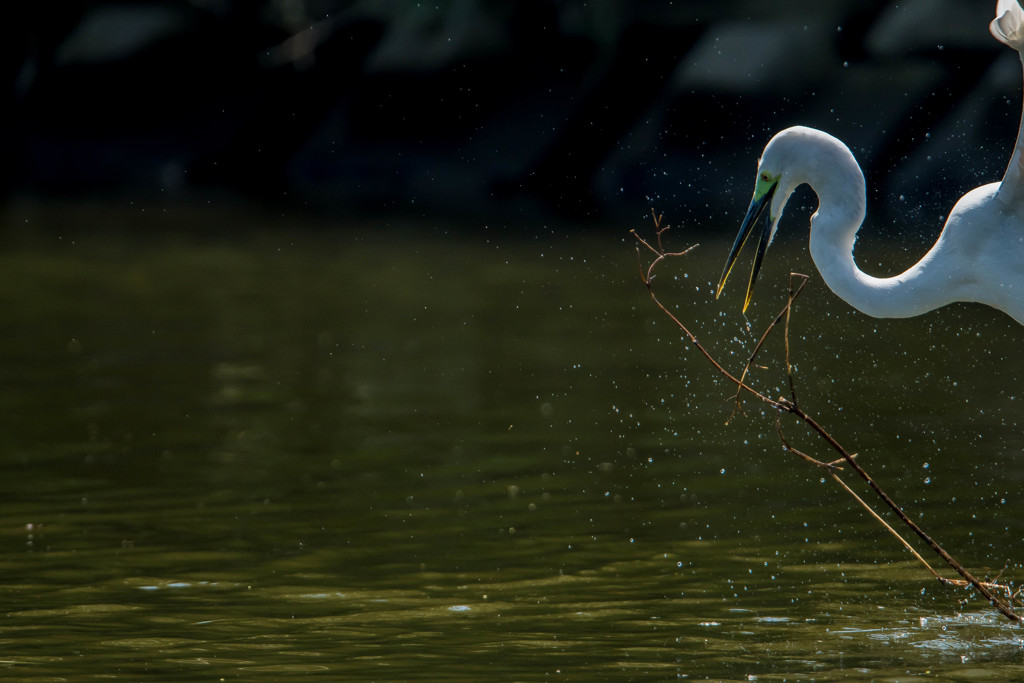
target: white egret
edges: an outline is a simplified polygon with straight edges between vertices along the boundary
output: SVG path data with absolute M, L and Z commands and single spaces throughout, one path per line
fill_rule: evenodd
M 806 127 L 791 127 L 773 136 L 760 157 L 753 198 L 724 267 L 716 295 L 720 294 L 737 257 L 764 208 L 770 206 L 767 223 L 761 233 L 742 310 L 747 309 L 766 248 L 770 245 L 789 196 L 798 186 L 807 183 L 818 196 L 819 207 L 810 220 L 809 252 L 824 280 L 834 293 L 867 315 L 886 318 L 912 317 L 957 301 L 983 303 L 1003 311 L 1024 325 L 1024 118 L 1003 181 L 982 186 L 967 193 L 954 206 L 936 243 L 915 265 L 897 276 L 876 278 L 861 271 L 853 259 L 854 240 L 866 214 L 865 178 L 849 147 L 829 134 Z M 1016 0 L 998 0 L 996 18 L 989 24 L 992 35 L 1024 56 L 1024 11 Z

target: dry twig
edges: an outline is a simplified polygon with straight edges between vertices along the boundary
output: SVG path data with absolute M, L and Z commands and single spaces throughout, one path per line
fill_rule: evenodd
M 789 328 L 793 304 L 809 280 L 808 276 L 795 273 L 790 274 L 789 294 L 786 304 L 757 341 L 739 377 L 729 372 L 699 341 L 694 333 L 657 298 L 653 285 L 656 267 L 668 258 L 684 256 L 698 245 L 692 246 L 680 252 L 666 252 L 663 245 L 663 235 L 669 228 L 662 223 L 662 216 L 653 213 L 656 241 L 653 246 L 636 232 L 632 231 L 639 244 L 637 251 L 641 277 L 654 303 L 683 333 L 688 340 L 717 371 L 735 386 L 734 408 L 729 420 L 741 411 L 741 401 L 744 396 L 752 397 L 782 413 L 790 413 L 822 439 L 841 457 L 830 462 L 821 461 L 793 448 L 786 438 L 777 419 L 776 429 L 784 450 L 795 454 L 813 466 L 826 470 L 831 478 L 860 504 L 868 513 L 894 536 L 937 579 L 946 585 L 971 586 L 1011 622 L 1022 623 L 1024 618 L 1014 611 L 1013 604 L 1023 604 L 1018 593 L 1005 584 L 979 580 L 926 533 L 906 513 L 855 460 L 856 454 L 848 452 L 828 431 L 798 405 L 790 356 Z M 949 565 L 963 579 L 951 579 L 940 576 L 910 544 L 839 477 L 840 464 L 848 465 L 875 493 L 905 525 Z M 750 385 L 746 379 L 769 335 L 784 322 L 785 365 L 791 396 L 773 399 Z M 654 256 L 645 269 L 641 247 Z M 996 594 L 1005 594 L 1005 599 Z

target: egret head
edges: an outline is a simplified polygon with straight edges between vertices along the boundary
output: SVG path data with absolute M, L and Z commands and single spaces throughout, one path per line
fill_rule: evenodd
M 801 127 L 793 127 L 776 134 L 765 148 L 758 165 L 758 172 L 752 199 L 725 264 L 716 292 L 716 299 L 720 294 L 741 250 L 753 231 L 760 217 L 768 207 L 768 217 L 759 233 L 757 247 L 743 306 L 744 313 L 751 301 L 753 289 L 767 249 L 775 235 L 778 223 L 789 197 L 797 186 L 806 181 L 805 175 L 808 159 L 802 158 L 801 153 L 804 146 L 800 143 L 810 135 L 819 134 L 819 131 Z

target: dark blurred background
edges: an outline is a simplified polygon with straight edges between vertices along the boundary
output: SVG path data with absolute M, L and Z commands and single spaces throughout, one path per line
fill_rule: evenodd
M 7 8 L 2 49 L 9 123 L 3 127 L 3 193 L 11 197 L 187 202 L 234 199 L 293 204 L 340 216 L 395 216 L 508 224 L 553 220 L 605 223 L 642 218 L 652 207 L 694 227 L 732 224 L 746 207 L 758 155 L 774 131 L 797 123 L 820 127 L 846 140 L 866 170 L 872 211 L 890 220 L 936 224 L 963 191 L 1001 177 L 1020 119 L 1021 71 L 1017 55 L 988 35 L 996 0 L 829 1 L 685 0 L 673 2 L 522 0 L 190 0 L 170 2 L 14 3 Z

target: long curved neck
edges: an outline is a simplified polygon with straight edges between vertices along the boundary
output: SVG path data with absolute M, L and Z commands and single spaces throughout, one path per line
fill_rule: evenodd
M 903 273 L 893 277 L 879 278 L 864 273 L 854 261 L 853 251 L 857 233 L 865 217 L 865 183 L 863 173 L 843 144 L 846 159 L 838 159 L 838 163 L 815 165 L 803 180 L 813 188 L 819 199 L 819 208 L 811 218 L 810 253 L 826 284 L 840 297 L 866 315 L 883 318 L 901 318 L 919 315 L 950 302 L 947 291 L 930 283 L 928 266 L 939 245 L 934 246 L 919 262 Z

